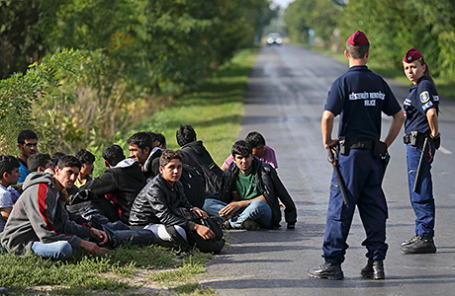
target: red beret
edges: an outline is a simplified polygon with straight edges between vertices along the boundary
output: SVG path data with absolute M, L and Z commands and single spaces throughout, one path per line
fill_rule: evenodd
M 369 44 L 369 42 L 365 34 L 362 32 L 358 30 L 355 33 L 350 36 L 347 40 L 348 43 L 355 46 L 367 44 Z
M 416 49 L 414 47 L 406 52 L 404 56 L 403 61 L 407 63 L 410 63 L 423 57 L 422 53 Z

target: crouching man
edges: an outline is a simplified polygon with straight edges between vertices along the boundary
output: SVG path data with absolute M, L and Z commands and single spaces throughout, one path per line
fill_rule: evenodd
M 195 245 L 203 252 L 219 252 L 224 244 L 221 231 L 216 234 L 211 228 L 213 225 L 209 222 L 207 213 L 198 208 L 191 205 L 185 197 L 183 187 L 179 180 L 182 173 L 182 158 L 177 152 L 170 150 L 165 150 L 160 157 L 159 174 L 150 181 L 143 189 L 136 198 L 131 209 L 130 214 L 129 222 L 132 228 L 144 228 L 151 231 L 164 242 L 173 242 L 184 250 Z
M 64 200 L 66 196 L 66 189 L 72 187 L 78 175 L 81 165 L 80 161 L 73 156 L 64 156 L 58 160 L 54 175 L 36 172 L 29 175 L 23 185 L 23 192 L 14 206 L 6 224 L 4 231 L 0 236 L 1 245 L 10 252 L 21 254 L 30 251 L 41 257 L 50 257 L 56 259 L 66 259 L 72 256 L 73 249 L 83 249 L 93 254 L 97 254 L 106 250 L 93 243 L 82 238 L 92 238 L 104 245 L 108 238 L 105 232 L 77 224 L 68 219 L 68 215 L 64 207 Z
M 288 229 L 293 229 L 295 226 L 297 215 L 295 204 L 273 168 L 252 155 L 252 148 L 250 144 L 242 139 L 234 143 L 232 150 L 234 161 L 225 172 L 222 189 L 218 199 L 206 199 L 204 207 L 208 214 L 226 219 L 223 225 L 227 228 L 241 228 L 249 230 L 255 230 L 261 228 L 279 228 L 281 219 L 280 201 L 285 205 L 285 219 L 288 224 Z

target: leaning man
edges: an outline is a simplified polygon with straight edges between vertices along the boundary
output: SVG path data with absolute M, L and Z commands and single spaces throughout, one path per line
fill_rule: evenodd
M 107 250 L 83 238 L 92 238 L 103 244 L 107 242 L 107 235 L 102 231 L 77 224 L 69 219 L 63 204 L 67 189 L 72 187 L 78 175 L 81 165 L 80 161 L 73 156 L 65 156 L 60 158 L 55 169 L 55 175 L 35 172 L 29 175 L 23 185 L 23 192 L 13 208 L 0 239 L 2 246 L 9 251 L 19 255 L 31 251 L 37 255 L 42 257 L 58 259 L 66 259 L 72 256 L 73 249 L 83 249 L 93 254 L 100 253 Z

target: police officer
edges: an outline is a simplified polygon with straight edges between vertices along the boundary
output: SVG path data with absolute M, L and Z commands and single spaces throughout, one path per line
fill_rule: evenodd
M 331 182 L 330 196 L 323 247 L 324 264 L 307 272 L 311 277 L 331 279 L 343 279 L 341 264 L 344 260 L 345 252 L 348 247 L 346 243 L 356 204 L 366 233 L 366 238 L 362 245 L 366 246 L 368 262 L 361 272 L 363 278 L 384 279 L 384 271 L 383 262 L 388 247 L 385 241 L 385 223 L 388 215 L 385 197 L 381 186 L 385 168 L 383 160 L 387 154 L 387 147 L 391 145 L 400 131 L 404 118 L 399 104 L 386 82 L 378 75 L 374 73 L 366 66 L 369 56 L 369 42 L 365 34 L 361 31 L 357 31 L 347 39 L 345 54 L 349 61 L 349 70 L 335 81 L 330 89 L 322 117 L 321 125 L 324 148 L 332 149 L 339 143 L 339 170 L 346 187 L 348 206 L 344 203 L 340 189 L 340 185 L 334 173 Z M 392 123 L 384 142 L 379 142 L 381 131 L 381 112 L 393 117 Z M 331 135 L 334 119 L 336 115 L 340 115 L 339 132 L 339 139 L 332 139 Z
M 401 244 L 401 249 L 404 254 L 426 253 L 436 253 L 436 248 L 433 241 L 434 231 L 435 207 L 432 191 L 431 164 L 433 161 L 436 149 L 439 148 L 440 136 L 438 129 L 438 110 L 439 98 L 427 65 L 420 51 L 414 48 L 407 51 L 403 59 L 404 71 L 407 77 L 413 84 L 408 95 L 403 104 L 406 114 L 404 142 L 407 144 L 407 156 L 408 180 L 411 203 L 416 216 L 415 227 L 415 236 Z M 418 179 L 416 181 L 416 173 L 422 155 L 422 162 Z

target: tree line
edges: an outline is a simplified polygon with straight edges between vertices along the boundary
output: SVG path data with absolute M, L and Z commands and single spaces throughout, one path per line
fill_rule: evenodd
M 398 69 L 402 68 L 401 60 L 405 52 L 412 47 L 419 49 L 424 55 L 431 68 L 433 74 L 455 82 L 455 2 L 451 0 L 432 1 L 428 0 L 405 0 L 401 1 L 387 0 L 351 0 L 347 1 L 335 0 L 296 0 L 288 6 L 284 17 L 291 39 L 295 41 L 308 44 L 310 37 L 308 33 L 310 28 L 315 31 L 315 36 L 321 40 L 321 44 L 328 48 L 335 45 L 342 49 L 348 36 L 357 30 L 364 31 L 370 40 L 375 53 L 374 57 L 377 62 L 390 67 Z M 333 34 L 339 30 L 339 37 Z
M 167 98 L 177 96 L 191 89 L 220 65 L 228 61 L 238 49 L 251 46 L 266 24 L 277 14 L 269 8 L 269 0 L 216 0 L 210 1 L 190 0 L 0 0 L 0 54 L 0 142 L 1 152 L 12 151 L 18 131 L 25 128 L 34 128 L 43 139 L 52 135 L 52 139 L 39 144 L 56 149 L 71 148 L 77 143 L 81 146 L 93 144 L 103 138 L 110 138 L 133 118 L 140 116 Z

